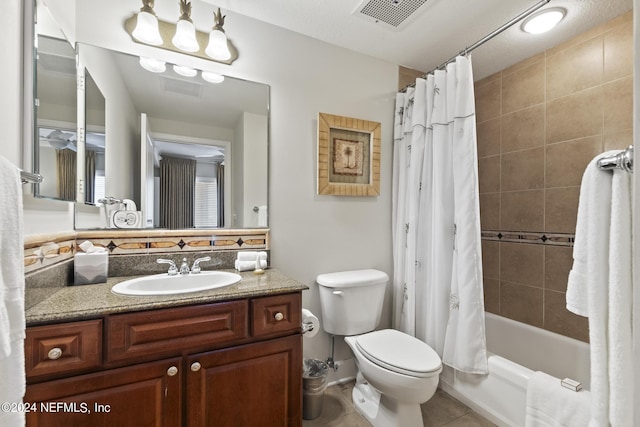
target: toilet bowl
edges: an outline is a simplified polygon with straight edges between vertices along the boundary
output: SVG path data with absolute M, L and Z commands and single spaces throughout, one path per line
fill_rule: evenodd
M 356 336 L 345 337 L 345 341 L 353 351 L 359 373 L 352 395 L 355 406 L 372 425 L 383 427 L 400 426 L 404 427 L 423 426 L 423 422 L 420 405 L 430 399 L 436 391 L 442 366 L 440 359 L 436 352 L 423 342 L 400 331 L 387 329 Z
M 420 405 L 430 399 L 436 391 L 442 366 L 439 356 L 429 345 L 403 332 L 391 329 L 375 330 L 379 323 L 388 277 L 384 272 L 368 269 L 318 275 L 316 280 L 320 287 L 320 296 L 324 330 L 333 335 L 342 335 L 352 351 L 358 368 L 358 374 L 352 396 L 355 407 L 375 427 L 423 427 Z

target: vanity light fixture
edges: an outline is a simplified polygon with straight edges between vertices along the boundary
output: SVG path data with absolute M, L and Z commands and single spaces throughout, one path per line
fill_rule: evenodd
M 223 75 L 207 71 L 202 71 L 201 75 L 204 80 L 210 83 L 220 83 L 224 81 L 224 77 Z
M 156 73 L 163 73 L 166 69 L 166 65 L 165 61 L 162 61 L 157 59 L 144 57 L 140 57 L 139 62 L 142 67 L 148 71 Z
M 228 46 L 228 41 L 223 28 L 225 17 L 221 13 L 220 7 L 214 14 L 214 26 L 209 35 L 209 41 L 205 53 L 211 58 L 219 60 L 228 60 L 231 56 Z
M 176 32 L 172 39 L 172 42 L 174 46 L 183 51 L 190 52 L 197 52 L 200 48 L 196 38 L 196 32 L 195 27 L 191 19 L 191 3 L 184 0 L 179 1 L 181 15 L 176 25 Z
M 539 12 L 533 14 L 523 21 L 522 26 L 522 30 L 531 34 L 538 34 L 546 32 L 553 28 L 563 19 L 566 14 L 566 9 L 557 7 L 542 10 Z
M 140 11 L 126 20 L 124 24 L 125 30 L 131 35 L 134 42 L 150 45 L 175 52 L 187 54 L 201 58 L 229 65 L 239 57 L 238 52 L 231 40 L 228 39 L 223 28 L 226 15 L 222 15 L 220 8 L 214 11 L 214 26 L 210 33 L 199 31 L 195 28 L 191 18 L 191 2 L 187 0 L 179 0 L 181 14 L 176 24 L 160 20 L 156 16 L 153 10 L 154 0 L 142 0 L 143 6 Z
M 196 69 L 179 65 L 175 64 L 177 65 L 173 65 L 173 70 L 178 74 L 187 77 L 193 77 L 197 75 L 198 71 Z
M 153 8 L 154 4 L 154 0 L 142 0 L 143 5 L 136 17 L 136 24 L 134 29 L 131 34 L 135 39 L 143 43 L 153 45 L 155 46 L 163 44 L 163 40 L 160 34 L 158 20 Z

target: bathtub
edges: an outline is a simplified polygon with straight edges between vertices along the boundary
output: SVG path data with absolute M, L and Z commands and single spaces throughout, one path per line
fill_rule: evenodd
M 571 378 L 580 381 L 585 389 L 589 389 L 589 345 L 583 342 L 486 312 L 485 318 L 487 339 L 489 375 L 483 376 L 462 373 L 445 366 L 440 378 L 440 386 L 443 390 L 464 403 L 483 416 L 499 426 L 525 426 L 526 387 L 528 379 L 534 371 L 543 371 L 560 379 Z

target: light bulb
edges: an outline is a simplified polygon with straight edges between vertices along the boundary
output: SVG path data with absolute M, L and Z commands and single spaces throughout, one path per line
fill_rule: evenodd
M 194 26 L 192 22 L 184 19 L 180 19 L 177 23 L 176 28 L 176 32 L 172 40 L 173 45 L 177 48 L 183 51 L 190 52 L 197 52 L 200 48 L 196 38 L 196 31 Z
M 231 53 L 228 48 L 226 35 L 221 30 L 215 29 L 210 32 L 209 38 L 209 42 L 205 52 L 208 56 L 214 59 L 221 60 L 227 60 L 231 58 Z
M 196 76 L 198 71 L 196 69 L 188 67 L 182 66 L 175 64 L 177 65 L 173 65 L 173 70 L 178 74 L 187 77 L 192 77 Z
M 202 71 L 201 75 L 204 80 L 211 83 L 220 83 L 224 81 L 224 76 L 219 74 L 207 71 Z
M 136 26 L 131 35 L 140 42 L 152 45 L 159 45 L 164 44 L 159 32 L 157 17 L 151 13 L 142 11 L 137 14 Z
M 141 57 L 139 62 L 142 67 L 148 71 L 156 73 L 163 73 L 166 69 L 166 65 L 165 61 L 163 61 L 152 58 Z

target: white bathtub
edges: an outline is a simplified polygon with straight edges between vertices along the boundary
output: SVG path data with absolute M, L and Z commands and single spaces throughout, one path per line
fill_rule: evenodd
M 586 343 L 486 312 L 487 345 L 489 352 L 489 376 L 480 376 L 457 372 L 446 366 L 440 378 L 441 388 L 499 426 L 524 426 L 527 380 L 534 371 L 543 371 L 560 379 L 571 378 L 580 381 L 585 389 L 589 389 L 589 347 Z

